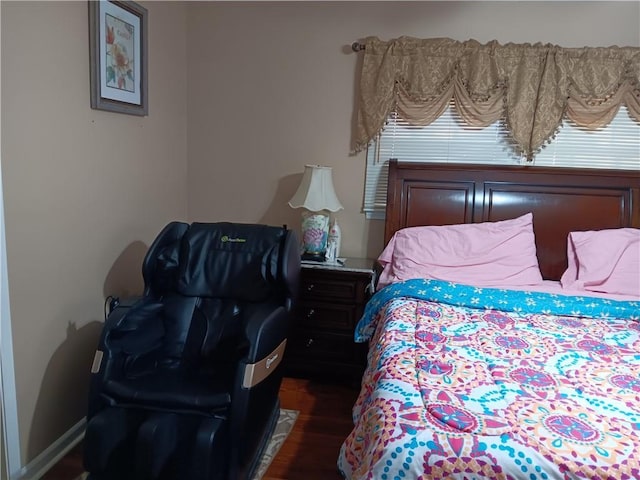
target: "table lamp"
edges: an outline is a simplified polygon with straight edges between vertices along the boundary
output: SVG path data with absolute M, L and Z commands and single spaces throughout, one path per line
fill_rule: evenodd
M 318 165 L 306 165 L 301 182 L 296 192 L 288 203 L 291 208 L 304 208 L 302 216 L 302 259 L 307 260 L 324 262 L 326 251 L 330 220 L 330 212 L 336 212 L 343 208 L 336 195 L 332 180 L 332 168 Z

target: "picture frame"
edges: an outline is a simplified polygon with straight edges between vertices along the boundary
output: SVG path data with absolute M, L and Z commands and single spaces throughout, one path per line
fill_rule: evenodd
M 145 8 L 132 1 L 89 0 L 90 74 L 91 108 L 133 115 L 148 116 L 148 42 L 147 35 L 148 13 Z

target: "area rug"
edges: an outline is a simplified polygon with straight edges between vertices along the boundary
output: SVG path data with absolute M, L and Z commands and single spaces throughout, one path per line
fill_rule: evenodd
M 274 432 L 261 458 L 260 463 L 254 475 L 252 480 L 260 480 L 264 475 L 286 439 L 290 433 L 299 415 L 299 411 L 293 410 L 281 409 Z M 89 474 L 84 473 L 74 480 L 85 480 Z
M 283 444 L 290 433 L 296 421 L 300 411 L 293 410 L 281 409 L 279 417 L 273 434 L 261 458 L 260 463 L 253 477 L 253 480 L 259 480 L 262 478 Z

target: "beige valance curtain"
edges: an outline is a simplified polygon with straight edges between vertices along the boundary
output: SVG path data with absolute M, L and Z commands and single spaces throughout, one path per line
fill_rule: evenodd
M 354 151 L 361 151 L 381 131 L 388 116 L 394 110 L 412 125 L 428 125 L 445 111 L 452 97 L 463 120 L 473 126 L 487 126 L 502 118 L 520 153 L 531 159 L 537 151 L 552 139 L 565 114 L 579 125 L 592 129 L 607 125 L 616 115 L 621 105 L 626 105 L 631 116 L 640 123 L 640 47 L 564 48 L 549 44 L 499 44 L 496 40 L 483 45 L 474 40 L 462 42 L 444 38 L 422 39 L 404 37 L 384 42 L 373 36 L 364 40 L 365 49 L 360 84 L 360 97 Z

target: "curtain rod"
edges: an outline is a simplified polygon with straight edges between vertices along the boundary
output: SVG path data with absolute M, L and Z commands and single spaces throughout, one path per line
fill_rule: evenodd
M 352 43 L 351 47 L 354 52 L 364 51 L 366 47 L 365 44 L 359 43 L 360 42 L 355 42 L 353 43 Z

